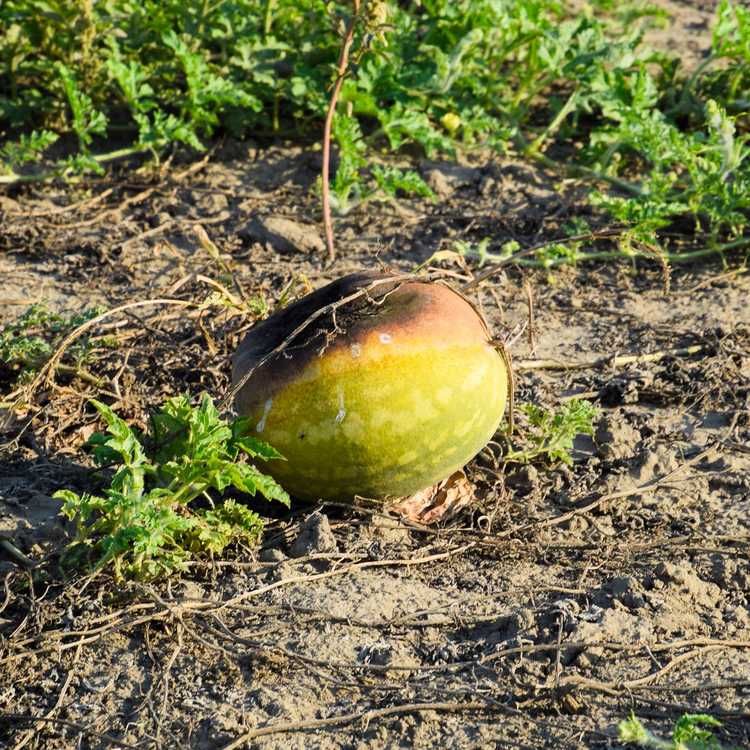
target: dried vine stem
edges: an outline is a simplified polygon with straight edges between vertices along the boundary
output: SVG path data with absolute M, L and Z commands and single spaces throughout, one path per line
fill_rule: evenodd
M 577 675 L 564 678 L 560 683 L 560 688 L 564 690 L 576 689 L 602 692 L 616 697 L 626 690 L 631 692 L 648 686 L 655 681 L 672 670 L 683 662 L 697 658 L 709 652 L 724 648 L 724 644 L 718 645 L 709 645 L 689 651 L 675 657 L 665 665 L 658 670 L 642 677 L 618 682 L 614 681 L 606 682 L 596 680 Z
M 381 709 L 370 709 L 353 713 L 339 715 L 325 718 L 270 724 L 247 732 L 223 747 L 222 750 L 236 750 L 247 745 L 250 740 L 267 735 L 300 731 L 350 724 L 361 720 L 365 725 L 373 720 L 399 714 L 429 711 L 446 712 L 483 711 L 507 712 L 506 707 L 494 702 L 475 702 L 447 702 L 415 703 L 392 706 Z
M 72 343 L 89 330 L 107 318 L 122 312 L 138 307 L 158 305 L 174 305 L 184 307 L 199 307 L 196 303 L 190 301 L 166 298 L 139 300 L 127 303 L 111 309 L 83 323 L 66 336 L 57 349 L 41 369 L 26 390 L 28 397 L 46 381 L 52 377 L 63 354 Z
M 353 42 L 355 29 L 360 13 L 360 0 L 353 0 L 353 14 L 348 22 L 342 44 L 337 67 L 337 77 L 333 87 L 325 121 L 322 151 L 322 206 L 328 258 L 331 263 L 335 258 L 335 252 L 330 204 L 330 190 L 329 183 L 331 136 L 332 125 L 338 99 L 348 68 L 350 48 Z
M 40 717 L 19 713 L 4 712 L 0 714 L 0 719 L 8 721 L 12 721 L 34 723 L 49 723 L 76 730 L 80 734 L 93 736 L 101 743 L 107 743 L 128 750 L 139 750 L 139 746 L 127 743 L 111 736 L 112 735 L 102 733 L 93 726 L 93 723 L 86 725 L 61 719 L 54 717 Z
M 606 502 L 626 498 L 635 495 L 654 491 L 674 477 L 712 455 L 717 448 L 712 446 L 687 460 L 674 469 L 654 479 L 633 487 L 623 490 L 605 494 L 582 506 L 577 507 L 565 513 L 542 520 L 516 526 L 494 535 L 495 540 L 504 539 L 526 531 L 539 530 L 562 524 L 579 515 L 590 512 Z
M 566 361 L 551 359 L 543 359 L 521 360 L 516 363 L 516 369 L 521 370 L 569 370 L 592 369 L 607 366 L 615 367 L 652 362 L 656 362 L 669 357 L 685 357 L 705 353 L 708 347 L 699 344 L 686 347 L 659 351 L 651 353 L 617 356 L 607 355 L 588 361 Z

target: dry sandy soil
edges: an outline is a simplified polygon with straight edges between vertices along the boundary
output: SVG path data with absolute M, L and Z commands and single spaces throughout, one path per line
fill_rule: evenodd
M 475 297 L 499 334 L 528 318 L 524 284 L 533 290 L 535 341 L 516 343 L 517 400 L 556 409 L 565 399 L 581 394 L 601 407 L 595 437 L 578 439 L 572 466 L 504 466 L 499 446 L 492 445 L 467 468 L 476 502 L 441 527 L 410 528 L 378 506 L 299 505 L 270 519 L 261 549 L 197 567 L 180 579 L 159 585 L 117 584 L 104 576 L 61 581 L 53 561 L 68 532 L 50 495 L 62 486 L 85 490 L 92 482 L 83 443 L 98 423 L 87 399 L 98 394 L 136 424 L 168 395 L 205 390 L 217 397 L 227 391 L 230 353 L 248 322 L 211 307 L 199 318 L 165 307 L 142 308 L 110 319 L 117 347 L 94 352 L 87 367 L 106 384 L 99 387 L 65 370 L 35 392 L 35 407 L 6 430 L 0 464 L 0 531 L 27 555 L 50 563 L 32 576 L 0 557 L 0 737 L 0 746 L 12 748 L 472 748 L 617 748 L 617 723 L 633 710 L 662 735 L 682 712 L 709 712 L 724 722 L 720 735 L 725 744 L 750 748 L 750 278 L 718 263 L 674 271 L 668 281 L 659 265 L 592 267 L 544 273 L 510 266 L 476 287 Z M 441 198 L 436 204 L 414 201 L 369 206 L 337 221 L 339 259 L 329 268 L 324 265 L 317 199 L 311 191 L 321 160 L 315 148 L 229 144 L 220 145 L 207 163 L 175 166 L 167 175 L 130 175 L 83 189 L 29 187 L 0 198 L 0 301 L 6 321 L 42 296 L 60 311 L 163 297 L 205 300 L 218 283 L 233 284 L 273 305 L 290 282 L 294 294 L 360 267 L 408 270 L 457 240 L 519 241 L 524 247 L 561 234 L 563 225 L 577 215 L 596 223 L 574 187 L 528 165 L 484 157 L 456 165 L 424 163 L 420 167 Z M 222 253 L 222 267 L 197 242 L 194 225 L 201 224 Z M 453 284 L 465 284 L 479 268 L 444 266 Z M 614 357 L 646 354 L 651 358 L 625 361 Z M 686 17 L 705 12 L 696 2 Z

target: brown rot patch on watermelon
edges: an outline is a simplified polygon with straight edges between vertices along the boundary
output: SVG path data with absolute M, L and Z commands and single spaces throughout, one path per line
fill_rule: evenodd
M 507 359 L 498 352 L 483 318 L 467 300 L 443 283 L 406 275 L 367 273 L 344 277 L 280 311 L 250 331 L 234 356 L 233 391 L 238 412 L 249 417 L 256 432 L 272 443 L 288 460 L 268 468 L 293 494 L 306 498 L 350 499 L 356 495 L 375 497 L 411 494 L 445 478 L 468 462 L 490 439 L 500 423 L 508 396 L 510 376 Z

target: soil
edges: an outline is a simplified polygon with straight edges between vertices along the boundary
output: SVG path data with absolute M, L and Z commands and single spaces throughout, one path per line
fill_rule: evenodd
M 526 288 L 533 298 L 533 335 L 515 342 L 516 400 L 556 408 L 570 397 L 586 397 L 601 408 L 594 437 L 578 436 L 572 465 L 503 465 L 500 445 L 491 444 L 466 470 L 476 501 L 447 522 L 423 529 L 405 523 L 378 505 L 294 504 L 291 514 L 273 511 L 260 550 L 241 550 L 161 584 L 116 583 L 105 574 L 63 581 L 54 561 L 70 532 L 50 495 L 61 486 L 84 491 L 94 482 L 82 445 L 98 424 L 87 399 L 102 396 L 124 417 L 138 424 L 168 395 L 206 390 L 218 399 L 228 390 L 231 353 L 251 321 L 229 305 L 188 312 L 166 304 L 128 310 L 101 325 L 118 340 L 85 360 L 86 380 L 70 366 L 36 387 L 26 416 L 7 413 L 0 476 L 0 538 L 46 566 L 30 575 L 0 549 L 0 746 L 20 748 L 426 748 L 618 748 L 617 724 L 633 711 L 664 737 L 681 713 L 710 713 L 723 721 L 719 734 L 725 744 L 750 748 L 750 278 L 731 261 L 665 271 L 657 264 L 590 266 L 545 272 L 507 266 L 471 292 L 497 333 L 504 335 L 529 318 Z M 75 187 L 27 186 L 0 197 L 0 299 L 6 321 L 42 297 L 58 311 L 165 298 L 202 302 L 218 290 L 267 306 L 352 271 L 385 267 L 405 272 L 457 241 L 532 244 L 556 236 L 576 216 L 599 222 L 572 185 L 530 165 L 478 154 L 457 166 L 425 161 L 421 170 L 440 193 L 440 200 L 371 204 L 336 220 L 337 260 L 326 266 L 314 183 L 320 169 L 320 150 L 282 144 L 223 143 L 204 162 L 174 164 L 161 175 L 131 172 Z M 459 287 L 480 271 L 476 263 L 442 262 L 445 279 Z M 219 254 L 206 251 L 195 232 L 202 225 Z

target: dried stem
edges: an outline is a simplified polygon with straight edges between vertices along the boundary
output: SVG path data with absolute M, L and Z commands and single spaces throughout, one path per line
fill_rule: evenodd
M 354 37 L 354 33 L 360 10 L 360 0 L 353 0 L 354 12 L 348 23 L 342 44 L 337 67 L 337 77 L 332 91 L 325 122 L 323 139 L 322 166 L 322 206 L 328 256 L 328 260 L 332 262 L 335 258 L 335 253 L 330 203 L 329 173 L 330 165 L 331 132 L 333 120 L 340 91 L 348 69 L 349 54 Z
M 262 726 L 244 733 L 222 748 L 222 750 L 234 750 L 247 746 L 248 741 L 264 736 L 275 734 L 311 730 L 360 722 L 366 726 L 370 721 L 401 714 L 410 714 L 428 711 L 437 712 L 465 712 L 492 711 L 508 712 L 507 708 L 495 702 L 463 701 L 465 702 L 436 702 L 403 704 L 377 709 L 370 709 L 318 719 L 284 722 Z
M 567 361 L 552 359 L 539 359 L 521 360 L 516 363 L 516 369 L 524 371 L 533 370 L 571 370 L 592 369 L 609 366 L 614 368 L 628 366 L 626 365 L 660 361 L 663 359 L 673 357 L 687 357 L 708 352 L 708 346 L 697 344 L 686 347 L 658 351 L 650 353 L 617 356 L 607 355 L 586 361 Z

